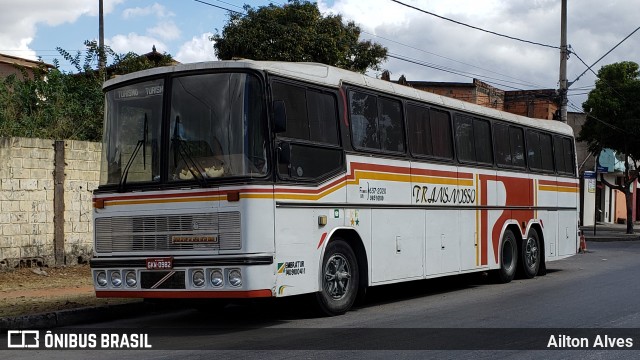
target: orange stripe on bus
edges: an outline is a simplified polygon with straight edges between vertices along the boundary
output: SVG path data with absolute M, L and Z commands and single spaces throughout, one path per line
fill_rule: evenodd
M 274 189 L 233 189 L 240 193 L 240 198 L 247 199 L 261 199 L 318 200 L 348 185 L 357 185 L 362 180 L 371 180 L 405 182 L 417 182 L 446 185 L 473 186 L 473 173 L 459 173 L 448 171 L 413 169 L 404 167 L 353 162 L 351 166 L 350 173 L 339 177 L 319 188 L 301 189 L 279 187 Z M 192 192 L 187 194 L 179 193 L 140 195 L 122 195 L 100 198 L 94 198 L 94 207 L 96 207 L 96 200 L 102 200 L 106 206 L 131 205 L 166 203 L 211 201 L 223 201 L 229 189 L 223 190 Z

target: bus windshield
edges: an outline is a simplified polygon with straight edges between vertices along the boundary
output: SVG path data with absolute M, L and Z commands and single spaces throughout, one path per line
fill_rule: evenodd
M 216 73 L 173 77 L 171 81 L 171 94 L 165 94 L 165 80 L 155 80 L 125 86 L 108 91 L 106 97 L 105 134 L 100 185 L 124 185 L 139 182 L 166 182 L 170 183 L 191 181 L 202 184 L 218 178 L 251 177 L 264 177 L 267 173 L 267 135 L 265 103 L 260 82 L 256 76 L 244 73 Z M 162 174 L 160 164 L 163 160 L 167 164 L 168 174 Z M 162 112 L 169 108 L 168 119 Z M 168 126 L 162 126 L 162 121 L 169 121 Z M 161 136 L 165 128 L 168 136 Z M 169 107 L 163 106 L 168 101 Z M 169 150 L 162 152 L 163 147 Z

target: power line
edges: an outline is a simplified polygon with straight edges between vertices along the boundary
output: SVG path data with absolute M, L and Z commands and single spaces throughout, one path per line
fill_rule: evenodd
M 424 62 L 419 60 L 401 56 L 389 52 L 388 57 L 407 62 L 441 71 L 465 77 L 472 78 L 477 78 L 487 83 L 504 87 L 516 90 L 524 90 L 524 89 L 511 86 L 501 83 L 494 81 L 486 80 L 488 79 L 477 74 L 467 73 L 457 70 Z M 508 82 L 510 82 L 502 79 L 488 78 L 491 79 Z
M 457 60 L 441 55 L 424 50 L 414 46 L 409 45 L 390 39 L 374 34 L 362 30 L 362 33 L 375 37 L 412 49 L 431 55 L 468 66 L 485 71 L 519 81 L 522 85 L 534 86 L 539 88 L 543 88 L 544 86 L 531 82 L 513 77 L 505 74 L 499 73 L 489 69 L 484 68 Z
M 586 112 L 578 107 L 573 103 L 569 100 L 569 106 L 576 110 L 580 113 L 584 114 L 588 117 L 593 119 L 610 128 L 617 131 L 627 134 L 630 132 L 628 130 L 624 130 L 603 120 L 600 119 L 588 112 Z
M 579 80 L 581 76 L 582 76 L 589 70 L 595 74 L 595 72 L 593 72 L 592 67 L 595 65 L 615 49 L 640 29 L 640 27 L 638 27 L 629 34 L 597 60 L 590 66 L 588 66 L 578 57 L 587 67 L 587 69 L 582 73 L 573 81 L 569 83 L 569 85 Z
M 617 89 L 604 79 L 599 79 L 606 85 L 623 100 L 627 100 L 626 99 Z M 589 66 L 578 56 L 578 54 L 573 51 L 572 52 L 585 66 Z M 591 67 L 587 67 L 589 68 L 583 72 L 583 74 L 587 71 L 590 70 L 598 79 L 598 76 L 591 68 L 593 65 Z
M 246 15 L 245 13 L 233 10 L 232 10 L 228 8 L 213 4 L 200 0 L 193 0 L 196 2 L 200 3 L 217 8 L 224 10 L 241 15 Z M 225 2 L 219 1 L 223 3 Z M 233 5 L 231 6 L 235 6 L 237 5 Z
M 220 0 L 214 0 L 217 2 L 232 6 L 238 8 L 242 9 L 244 10 L 243 6 L 241 6 L 231 3 Z
M 381 38 L 388 41 L 410 48 L 469 66 L 493 73 L 505 77 L 517 80 L 517 82 L 480 75 L 466 72 L 474 76 L 465 75 L 463 71 L 458 70 L 439 65 L 425 63 L 415 59 L 411 59 L 397 54 L 391 54 L 390 57 L 418 64 L 424 66 L 462 76 L 473 78 L 478 78 L 486 82 L 491 83 L 488 79 L 500 81 L 518 85 L 541 87 L 541 85 L 519 79 L 490 70 L 486 69 L 470 64 L 462 62 L 423 50 L 416 47 L 405 44 L 373 34 L 364 31 L 362 32 L 372 36 Z M 524 40 L 507 36 L 482 29 L 466 24 L 460 23 L 460 24 L 497 35 L 522 41 L 529 42 L 529 41 Z M 237 13 L 245 16 L 246 14 L 235 11 L 199 0 L 193 0 L 197 2 Z M 494 84 L 518 90 L 522 90 L 524 89 L 514 87 L 500 83 L 494 82 Z M 450 19 L 415 8 L 417 10 L 422 11 L 441 18 L 458 23 L 457 21 Z M 394 1 L 400 4 L 414 8 L 398 1 Z M 541 46 L 545 44 L 537 44 Z M 224 3 L 223 1 L 215 0 Z
M 517 85 L 528 85 L 530 84 L 516 82 L 503 79 L 486 76 L 469 72 L 448 67 L 436 64 L 425 62 L 421 60 L 415 59 L 405 56 L 399 54 L 389 53 L 389 57 L 405 61 L 410 60 L 409 62 L 416 64 L 434 69 L 443 71 L 466 77 L 472 78 L 476 78 L 483 81 L 488 82 L 492 80 L 500 81 Z M 513 87 L 506 85 L 502 85 L 518 90 L 523 90 L 525 89 Z
M 411 5 L 402 2 L 397 0 L 389 0 L 391 1 L 412 9 L 416 10 L 435 17 L 460 25 L 484 32 L 494 35 L 522 42 L 540 46 L 545 47 L 556 49 L 560 49 L 560 47 L 527 40 L 503 34 L 488 30 L 475 26 L 471 25 L 455 20 L 427 11 Z

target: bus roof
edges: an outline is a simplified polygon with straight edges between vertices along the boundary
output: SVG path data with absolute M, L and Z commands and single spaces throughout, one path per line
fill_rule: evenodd
M 244 60 L 232 60 L 228 61 L 217 61 L 183 64 L 154 68 L 124 75 L 105 81 L 103 88 L 110 87 L 123 82 L 145 77 L 177 72 L 184 72 L 214 69 L 250 69 L 336 88 L 342 85 L 355 85 L 436 105 L 469 113 L 529 126 L 569 135 L 573 134 L 571 127 L 559 121 L 540 119 L 535 119 L 514 114 L 443 96 L 387 81 L 373 78 L 366 75 L 319 63 L 262 61 Z

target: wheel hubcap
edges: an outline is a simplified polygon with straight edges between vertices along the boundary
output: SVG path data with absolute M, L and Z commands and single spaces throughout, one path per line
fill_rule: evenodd
M 330 257 L 325 266 L 324 273 L 324 286 L 326 293 L 336 300 L 343 298 L 346 294 L 351 276 L 351 270 L 345 257 L 341 254 L 335 254 Z
M 528 238 L 526 243 L 525 252 L 525 259 L 526 263 L 529 268 L 534 268 L 538 260 L 538 249 L 537 242 L 532 238 Z

